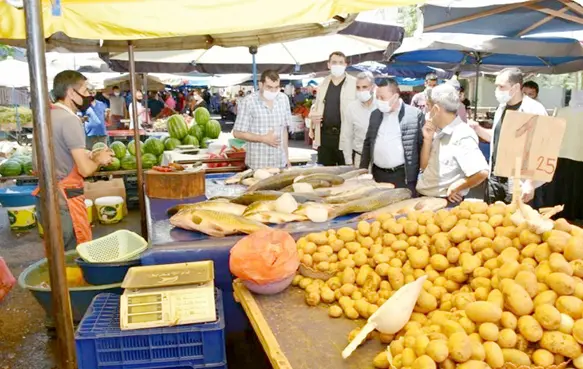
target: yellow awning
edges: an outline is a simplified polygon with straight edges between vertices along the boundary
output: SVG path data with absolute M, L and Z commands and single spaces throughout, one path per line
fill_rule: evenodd
M 62 46 L 71 51 L 122 51 L 127 47 L 126 40 L 145 40 L 136 44 L 136 49 L 144 50 L 169 49 L 186 49 L 206 47 L 213 45 L 228 46 L 251 46 L 329 33 L 347 26 L 345 19 L 351 20 L 350 14 L 391 6 L 410 5 L 425 2 L 417 0 L 213 0 L 61 0 L 60 15 L 54 15 L 54 6 L 50 0 L 42 0 L 45 38 L 51 36 L 47 43 Z M 26 37 L 24 11 L 0 0 L 0 42 L 22 46 Z M 199 36 L 188 39 L 180 39 L 185 36 Z

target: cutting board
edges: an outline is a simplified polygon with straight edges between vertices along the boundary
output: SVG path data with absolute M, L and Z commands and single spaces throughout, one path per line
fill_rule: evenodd
M 151 198 L 168 199 L 179 199 L 190 198 L 205 195 L 205 170 L 194 172 L 185 171 L 169 172 L 161 172 L 153 170 L 148 170 L 145 174 L 146 195 Z

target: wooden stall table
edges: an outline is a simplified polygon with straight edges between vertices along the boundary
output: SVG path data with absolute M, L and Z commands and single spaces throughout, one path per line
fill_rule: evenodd
M 321 306 L 313 307 L 307 306 L 304 301 L 304 291 L 296 287 L 291 287 L 279 294 L 269 296 L 252 294 L 240 281 L 236 280 L 233 284 L 235 299 L 241 304 L 259 339 L 274 369 L 358 369 L 373 368 L 373 358 L 388 346 L 377 340 L 371 340 L 362 345 L 346 360 L 342 358 L 341 353 L 348 343 L 348 335 L 353 329 L 364 325 L 364 320 L 354 321 L 345 318 L 333 319 L 328 316 L 327 309 Z

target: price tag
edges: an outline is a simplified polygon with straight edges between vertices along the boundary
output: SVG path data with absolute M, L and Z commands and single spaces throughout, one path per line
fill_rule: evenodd
M 494 174 L 501 177 L 514 177 L 514 169 L 517 156 L 522 158 L 521 178 L 528 178 L 536 181 L 551 182 L 556 169 L 557 160 L 566 126 L 566 120 L 559 118 L 536 115 L 512 111 L 507 111 L 503 123 L 500 135 L 496 163 Z

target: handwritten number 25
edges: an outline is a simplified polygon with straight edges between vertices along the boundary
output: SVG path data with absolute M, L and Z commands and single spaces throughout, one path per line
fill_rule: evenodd
M 537 160 L 538 161 L 537 170 L 542 171 L 550 175 L 554 173 L 556 168 L 556 159 L 548 158 L 545 159 L 543 156 L 539 156 Z

